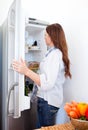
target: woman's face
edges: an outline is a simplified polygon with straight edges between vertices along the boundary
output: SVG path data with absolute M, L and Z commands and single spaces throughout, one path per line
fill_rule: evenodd
M 48 46 L 52 46 L 53 44 L 53 43 L 48 33 L 46 31 L 45 34 L 45 38 L 44 36 L 45 40 L 45 41 Z

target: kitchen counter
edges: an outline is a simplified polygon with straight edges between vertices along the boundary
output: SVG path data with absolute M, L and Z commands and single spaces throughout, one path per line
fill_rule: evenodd
M 43 127 L 39 129 L 35 129 L 38 130 L 75 130 L 75 129 L 69 121 L 68 123 L 56 125 L 53 126 Z

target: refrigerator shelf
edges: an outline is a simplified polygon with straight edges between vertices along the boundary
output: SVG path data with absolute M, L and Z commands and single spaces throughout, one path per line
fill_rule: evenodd
M 39 48 L 26 48 L 25 51 L 25 53 L 28 53 L 33 51 L 34 52 L 39 52 L 43 51 Z
M 41 49 L 33 48 L 29 49 L 27 50 L 29 51 L 41 51 Z

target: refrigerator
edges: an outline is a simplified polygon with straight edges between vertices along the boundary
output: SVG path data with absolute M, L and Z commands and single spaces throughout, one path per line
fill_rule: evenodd
M 1 117 L 2 113 L 2 40 L 1 42 L 2 38 L 1 31 L 1 26 L 0 28 L 0 130 L 2 125 L 2 124 L 1 120 L 2 122 L 2 115 Z
M 0 111 L 1 117 L 1 130 L 31 130 L 35 128 L 36 118 L 36 103 L 37 102 L 33 103 L 30 102 L 30 98 L 32 91 L 33 90 L 29 91 L 28 95 L 27 96 L 25 92 L 26 90 L 26 83 L 29 83 L 33 88 L 34 82 L 30 79 L 28 78 L 23 75 L 13 71 L 12 65 L 13 59 L 20 60 L 18 59 L 23 58 L 26 62 L 28 66 L 31 63 L 37 62 L 40 63 L 45 54 L 47 50 L 47 47 L 44 40 L 44 35 L 45 29 L 46 27 L 49 23 L 45 21 L 39 20 L 35 18 L 26 17 L 25 12 L 22 6 L 22 1 L 20 0 L 14 0 L 9 10 L 8 15 L 6 19 L 3 23 L 0 28 L 0 48 L 1 58 L 0 60 L 2 64 L 0 64 L 0 77 L 1 81 L 0 92 L 0 105 L 2 109 Z

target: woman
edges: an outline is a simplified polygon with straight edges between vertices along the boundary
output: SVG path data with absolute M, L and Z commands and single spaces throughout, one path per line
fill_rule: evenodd
M 48 25 L 46 28 L 45 37 L 45 41 L 47 46 L 49 46 L 49 49 L 46 54 L 43 60 L 41 61 L 40 66 L 40 74 L 38 74 L 29 69 L 25 63 L 26 62 L 21 59 L 20 61 L 13 61 L 13 66 L 14 70 L 20 73 L 25 75 L 34 81 L 38 88 L 37 95 L 38 98 L 37 103 L 38 118 L 37 121 L 37 128 L 39 128 L 42 126 L 50 126 L 55 124 L 55 122 L 56 114 L 60 107 L 63 101 L 63 85 L 65 81 L 66 78 L 69 77 L 71 78 L 70 67 L 70 62 L 68 56 L 68 50 L 64 32 L 63 29 L 60 24 L 56 23 L 54 24 Z

